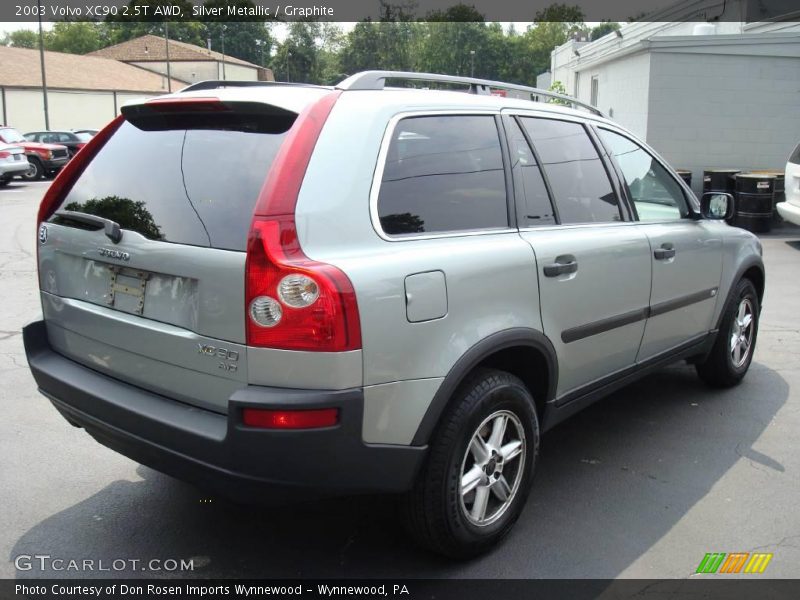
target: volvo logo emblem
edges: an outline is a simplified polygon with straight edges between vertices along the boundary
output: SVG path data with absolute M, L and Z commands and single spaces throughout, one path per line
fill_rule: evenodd
M 48 234 L 46 225 L 42 224 L 39 229 L 38 236 L 39 240 L 41 244 L 45 244 L 47 241 Z
M 126 262 L 130 260 L 130 255 L 128 252 L 100 247 L 97 252 L 102 256 L 118 260 L 121 260 Z

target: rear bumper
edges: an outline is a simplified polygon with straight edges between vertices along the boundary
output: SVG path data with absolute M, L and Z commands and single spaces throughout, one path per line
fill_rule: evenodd
M 11 163 L 0 163 L 0 177 L 5 176 L 11 176 L 20 174 L 25 172 L 29 169 L 29 165 L 28 160 Z
M 254 502 L 336 494 L 387 492 L 400 492 L 410 489 L 426 451 L 425 447 L 369 445 L 362 442 L 363 392 L 359 389 L 339 391 L 285 389 L 248 385 L 230 397 L 228 414 L 224 415 L 187 405 L 124 383 L 85 367 L 57 353 L 50 347 L 44 321 L 38 321 L 24 328 L 23 335 L 27 358 L 39 389 L 70 423 L 83 428 L 102 444 L 145 465 L 236 500 Z M 337 426 L 325 429 L 284 431 L 252 429 L 241 425 L 242 407 L 299 408 L 339 407 L 340 421 Z
M 778 211 L 778 212 L 782 218 L 797 225 L 800 225 L 800 205 L 793 204 L 789 202 L 782 202 L 775 205 Z

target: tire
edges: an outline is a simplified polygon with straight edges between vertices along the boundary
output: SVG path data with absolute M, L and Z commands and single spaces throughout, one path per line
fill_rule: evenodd
M 21 174 L 22 179 L 26 181 L 37 181 L 41 179 L 44 174 L 44 169 L 42 163 L 36 158 L 29 158 L 29 160 L 31 167 L 29 170 Z
M 724 315 L 712 349 L 704 362 L 697 364 L 696 369 L 701 379 L 712 387 L 725 388 L 739 384 L 747 372 L 751 363 L 756 343 L 760 309 L 758 294 L 752 282 L 748 279 L 743 279 L 738 282 L 725 309 Z M 748 322 L 744 327 L 742 322 Z
M 424 547 L 449 557 L 463 559 L 485 553 L 508 534 L 522 511 L 530 488 L 539 450 L 539 427 L 534 401 L 524 384 L 516 377 L 506 372 L 492 369 L 478 369 L 459 387 L 434 437 L 427 460 L 413 488 L 402 498 L 402 511 L 404 523 L 411 536 Z M 491 436 L 496 424 L 505 418 L 505 433 L 500 444 Z M 462 485 L 466 482 L 476 487 L 462 496 Z M 487 443 L 481 444 L 474 438 L 477 434 Z M 505 448 L 506 462 L 498 450 Z M 480 517 L 480 506 L 484 508 L 482 523 Z M 487 458 L 486 449 L 495 451 Z M 479 495 L 487 500 L 479 504 Z
M 0 179 L 0 187 L 5 187 L 11 180 L 11 178 L 9 177 L 3 177 L 1 178 Z

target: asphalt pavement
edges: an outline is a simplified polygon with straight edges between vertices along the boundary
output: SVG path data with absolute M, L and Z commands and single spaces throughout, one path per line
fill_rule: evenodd
M 20 328 L 40 315 L 35 268 L 36 210 L 48 183 L 13 183 L 0 193 L 0 577 L 287 577 L 652 578 L 689 578 L 707 552 L 767 552 L 775 555 L 761 578 L 800 578 L 800 236 L 800 230 L 787 230 L 763 238 L 768 280 L 755 359 L 744 382 L 733 390 L 717 391 L 705 387 L 689 366 L 673 366 L 642 380 L 596 404 L 546 434 L 532 495 L 513 533 L 493 554 L 465 563 L 446 561 L 414 546 L 398 526 L 392 497 L 357 497 L 277 507 L 238 507 L 115 454 L 65 422 L 37 390 L 25 360 Z M 71 570 L 69 561 L 93 560 L 93 570 Z M 170 570 L 183 559 L 194 561 L 192 571 Z

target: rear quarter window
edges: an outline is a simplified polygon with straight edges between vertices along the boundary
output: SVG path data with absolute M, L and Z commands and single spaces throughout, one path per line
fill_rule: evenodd
M 378 213 L 384 233 L 397 236 L 426 233 L 508 228 L 508 217 L 505 178 L 499 135 L 494 117 L 490 115 L 436 115 L 405 118 L 399 121 L 393 131 L 384 167 L 378 199 Z
M 800 144 L 798 144 L 798 145 L 790 156 L 788 162 L 790 162 L 794 164 L 799 164 L 800 166 Z

